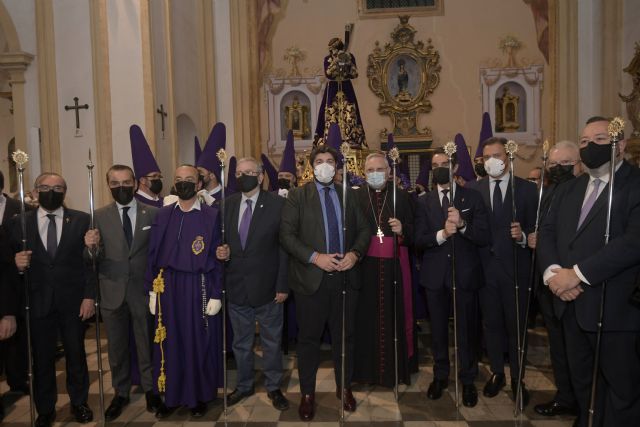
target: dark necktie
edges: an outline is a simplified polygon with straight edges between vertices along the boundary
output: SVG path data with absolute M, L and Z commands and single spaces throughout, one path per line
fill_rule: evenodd
M 448 210 L 450 202 L 449 201 L 448 195 L 447 195 L 449 191 L 448 189 L 444 189 L 440 191 L 443 193 L 442 202 L 442 209 L 445 220 L 448 218 Z
M 239 233 L 242 249 L 244 250 L 247 238 L 252 216 L 252 199 L 246 199 L 247 206 L 243 213 L 239 227 Z
M 130 207 L 126 206 L 122 208 L 122 220 L 124 233 L 127 244 L 130 249 L 133 239 L 133 230 L 131 220 L 128 214 Z
M 328 233 L 328 242 L 327 253 L 340 253 L 340 238 L 338 221 L 335 210 L 335 206 L 330 195 L 331 188 L 325 186 L 325 206 L 327 219 Z
M 495 180 L 495 185 L 493 195 L 493 215 L 495 219 L 499 219 L 501 215 L 503 207 L 503 198 L 501 188 L 500 186 L 501 180 Z
M 52 259 L 55 258 L 57 247 L 57 228 L 55 218 L 56 220 L 56 214 L 48 214 L 46 215 L 49 219 L 49 222 L 47 232 L 47 251 L 49 255 Z

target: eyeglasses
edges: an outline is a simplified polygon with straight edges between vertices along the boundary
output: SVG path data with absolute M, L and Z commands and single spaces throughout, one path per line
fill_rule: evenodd
M 52 190 L 55 192 L 62 193 L 67 189 L 63 186 L 59 185 L 52 186 L 44 185 L 39 185 L 35 188 L 40 192 L 48 192 Z
M 575 166 L 578 162 L 579 161 L 566 160 L 562 160 L 564 161 L 556 162 L 549 162 L 549 167 L 552 167 L 560 165 L 563 166 L 570 166 L 568 165 Z
M 238 171 L 235 173 L 235 177 L 238 178 L 242 176 L 242 175 L 253 176 L 257 176 L 259 173 L 255 171 Z
M 160 174 L 150 174 L 152 175 L 146 175 L 142 177 L 152 180 L 153 179 L 161 179 L 164 177 Z

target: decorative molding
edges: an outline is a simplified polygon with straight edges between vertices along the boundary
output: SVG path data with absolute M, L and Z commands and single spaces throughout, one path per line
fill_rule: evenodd
M 444 0 L 434 0 L 434 6 L 420 6 L 406 7 L 390 8 L 368 9 L 366 5 L 367 0 L 358 0 L 358 14 L 360 19 L 377 18 L 394 18 L 400 15 L 410 14 L 412 16 L 440 16 L 444 15 Z
M 575 140 L 579 132 L 578 119 L 578 0 L 555 0 L 557 13 L 555 29 L 556 39 L 554 44 L 557 49 L 554 62 L 556 67 L 552 68 L 556 74 L 556 82 L 563 82 L 556 85 L 556 98 L 555 105 L 563 108 L 557 108 L 553 120 L 556 124 L 556 140 Z
M 92 60 L 94 108 L 96 145 L 95 161 L 96 165 L 95 173 L 100 177 L 104 176 L 113 163 L 112 119 L 110 82 L 107 4 L 106 0 L 99 0 L 89 2 Z M 98 185 L 96 189 L 98 205 L 103 205 L 109 202 L 111 198 L 104 185 Z
M 201 0 L 201 6 L 198 5 L 202 21 L 197 24 L 202 27 L 201 34 L 203 45 L 201 71 L 204 76 L 204 86 L 206 95 L 203 100 L 202 107 L 203 113 L 203 128 L 200 133 L 202 137 L 201 140 L 205 140 L 211 128 L 216 121 L 216 102 L 215 79 L 215 48 L 214 31 L 212 23 L 214 10 L 213 6 L 213 2 L 206 0 Z
M 172 32 L 171 9 L 171 3 L 176 0 L 165 0 L 164 5 L 164 25 L 165 47 L 167 54 L 167 63 L 165 64 L 167 73 L 167 121 L 165 133 L 169 135 L 169 139 L 171 146 L 171 164 L 176 166 L 178 157 L 177 134 L 174 94 L 173 59 L 173 46 L 171 34 Z M 149 141 L 150 146 L 151 146 L 157 157 L 156 142 L 154 138 L 153 142 Z M 155 106 L 154 108 L 154 121 L 157 129 L 159 119 L 155 113 Z M 173 174 L 173 170 L 170 172 Z
M 38 59 L 37 63 L 38 69 L 38 86 L 41 134 L 41 166 L 43 170 L 56 171 L 61 171 L 61 150 L 59 136 L 59 127 L 56 62 L 55 57 L 55 41 L 53 7 L 52 1 L 36 1 L 35 5 L 36 19 L 36 32 Z
M 155 141 L 155 136 L 154 117 L 155 119 L 154 86 L 153 84 L 154 78 L 152 63 L 153 65 L 151 46 L 150 19 L 150 0 L 140 0 L 140 24 L 141 36 L 142 58 L 142 66 L 144 106 L 145 124 L 144 128 L 146 139 Z

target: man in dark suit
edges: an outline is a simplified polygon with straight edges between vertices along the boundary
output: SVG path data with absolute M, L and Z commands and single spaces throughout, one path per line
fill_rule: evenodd
M 94 315 L 95 286 L 91 271 L 83 256 L 84 248 L 84 236 L 89 227 L 89 214 L 62 207 L 67 187 L 63 176 L 48 172 L 40 175 L 35 182 L 40 208 L 26 214 L 27 240 L 28 251 L 22 251 L 20 227 L 12 227 L 12 243 L 16 251 L 15 262 L 19 271 L 29 270 L 32 339 L 34 363 L 34 399 L 38 415 L 36 426 L 49 426 L 54 422 L 57 397 L 55 359 L 57 334 L 58 330 L 65 348 L 67 380 L 67 386 L 72 412 L 78 422 L 87 423 L 93 419 L 93 414 L 87 403 L 89 380 L 84 343 L 85 327 L 83 322 Z
M 262 168 L 255 159 L 250 157 L 238 160 L 236 174 L 239 191 L 226 200 L 225 224 L 227 244 L 218 247 L 216 254 L 218 259 L 227 262 L 225 280 L 229 302 L 229 316 L 233 329 L 233 350 L 237 365 L 237 384 L 235 389 L 228 397 L 228 405 L 234 405 L 244 398 L 254 394 L 254 357 L 253 348 L 256 320 L 259 325 L 263 354 L 263 367 L 267 395 L 275 408 L 282 411 L 288 409 L 289 403 L 280 390 L 283 375 L 282 354 L 280 349 L 283 321 L 283 304 L 288 295 L 287 274 L 287 256 L 280 246 L 279 237 L 280 220 L 284 199 L 274 194 L 260 190 L 264 176 Z
M 538 243 L 539 265 L 544 271 L 543 279 L 553 294 L 555 313 L 562 321 L 572 383 L 579 408 L 579 415 L 575 426 L 587 426 L 597 326 L 600 312 L 603 282 L 606 282 L 600 356 L 596 395 L 594 426 L 636 426 L 640 417 L 640 357 L 636 347 L 640 337 L 640 310 L 629 302 L 640 271 L 640 171 L 622 159 L 625 142 L 620 142 L 614 183 L 609 242 L 605 246 L 611 150 L 608 133 L 608 119 L 597 117 L 588 121 L 580 140 L 580 157 L 587 173 L 560 186 L 541 229 Z
M 314 169 L 314 180 L 289 192 L 282 214 L 280 237 L 282 245 L 289 254 L 289 286 L 295 292 L 297 316 L 299 326 L 298 345 L 298 365 L 301 393 L 299 415 L 304 422 L 314 418 L 315 385 L 317 370 L 319 365 L 321 337 L 327 321 L 331 332 L 337 397 L 341 398 L 341 370 L 342 302 L 343 280 L 347 280 L 346 295 L 346 336 L 345 391 L 344 410 L 355 411 L 356 403 L 351 390 L 351 381 L 353 369 L 353 328 L 359 288 L 361 284 L 358 262 L 367 249 L 370 238 L 367 225 L 354 197 L 352 190 L 348 190 L 346 213 L 346 238 L 342 240 L 342 188 L 333 184 L 338 153 L 326 143 L 313 149 L 310 155 L 310 162 Z
M 0 345 L 0 372 L 4 372 L 11 391 L 25 394 L 29 393 L 28 383 L 27 346 L 27 338 L 23 313 L 23 310 L 18 308 L 23 305 L 22 293 L 17 291 L 15 302 L 11 305 L 15 316 L 13 320 L 16 322 L 16 331 L 11 337 L 7 337 Z M 3 193 L 4 185 L 4 176 L 0 170 L 0 226 L 5 232 L 5 236 L 8 240 L 10 223 L 14 226 L 19 226 L 19 221 L 13 221 L 20 213 L 20 202 Z M 31 209 L 27 204 L 27 210 Z
M 153 207 L 141 204 L 134 198 L 136 181 L 133 171 L 130 167 L 122 165 L 114 165 L 107 171 L 107 182 L 114 202 L 100 209 L 95 212 L 95 229 L 87 231 L 85 239 L 89 257 L 94 256 L 93 248 L 98 248 L 99 275 L 101 296 L 101 313 L 107 330 L 109 361 L 115 395 L 105 414 L 106 421 L 113 421 L 121 414 L 123 407 L 129 404 L 129 393 L 132 385 L 130 359 L 130 353 L 136 351 L 140 378 L 140 384 L 144 390 L 148 411 L 155 412 L 161 409 L 162 403 L 160 397 L 153 392 L 151 368 L 151 341 L 148 308 L 148 297 L 144 289 L 144 274 L 147 262 L 148 243 L 151 226 L 157 210 Z M 135 340 L 135 348 L 130 348 L 130 336 L 132 330 Z
M 479 255 L 479 247 L 486 245 L 490 239 L 487 212 L 479 193 L 454 184 L 454 206 L 450 208 L 451 186 L 449 180 L 450 163 L 446 154 L 440 152 L 433 155 L 432 159 L 434 190 L 417 201 L 415 247 L 423 252 L 421 263 L 421 283 L 426 289 L 426 298 L 430 315 L 432 335 L 432 346 L 434 357 L 434 378 L 427 392 L 428 398 L 435 400 L 441 398 L 443 390 L 447 388 L 450 368 L 449 353 L 449 319 L 452 303 L 452 240 L 455 239 L 456 304 L 458 347 L 460 365 L 458 374 L 463 386 L 463 405 L 473 408 L 477 403 L 477 391 L 474 384 L 478 371 L 476 338 L 479 332 L 476 327 L 478 290 L 482 284 L 482 267 Z M 458 167 L 454 155 L 452 159 L 454 175 Z
M 529 278 L 531 253 L 527 245 L 527 234 L 534 230 L 537 205 L 536 184 L 514 176 L 515 187 L 512 192 L 510 178 L 510 164 L 505 147 L 507 141 L 503 138 L 493 137 L 484 141 L 483 153 L 484 163 L 488 176 L 468 185 L 480 192 L 489 215 L 491 243 L 481 248 L 480 253 L 485 279 L 485 285 L 480 291 L 480 302 L 487 349 L 492 375 L 484 387 L 483 394 L 487 397 L 495 397 L 505 385 L 504 364 L 505 345 L 509 355 L 512 395 L 515 400 L 519 370 L 518 338 L 522 336 L 527 296 L 526 290 Z M 514 257 L 517 257 L 517 277 L 519 288 L 518 301 L 520 332 L 517 327 L 514 273 Z M 528 403 L 528 392 L 522 384 L 524 406 Z M 516 217 L 513 218 L 512 193 L 515 198 Z
M 536 405 L 534 409 L 538 414 L 546 416 L 553 416 L 565 414 L 574 414 L 576 410 L 576 400 L 571 383 L 561 320 L 554 314 L 553 303 L 554 296 L 547 287 L 543 285 L 541 280 L 542 272 L 538 272 L 535 277 L 535 294 L 540 312 L 542 314 L 548 335 L 550 357 L 557 391 L 553 399 L 547 402 Z M 558 141 L 550 151 L 546 180 L 549 184 L 543 189 L 540 211 L 539 224 L 543 223 L 549 211 L 551 204 L 555 197 L 558 186 L 573 179 L 581 173 L 581 168 L 579 148 L 573 141 Z M 528 245 L 531 249 L 536 250 L 537 233 L 530 233 L 528 237 Z

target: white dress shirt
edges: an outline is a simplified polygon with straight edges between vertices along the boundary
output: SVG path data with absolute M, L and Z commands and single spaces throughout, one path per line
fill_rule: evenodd
M 6 206 L 6 198 L 1 192 L 0 194 L 0 225 L 2 225 L 3 221 L 4 214 Z
M 49 214 L 54 214 L 55 218 L 57 237 L 57 244 L 58 246 L 60 241 L 62 232 L 64 211 L 63 207 L 61 207 L 52 212 L 48 212 L 41 207 L 39 207 L 37 211 L 37 215 L 38 229 L 40 237 L 45 248 L 47 248 L 47 240 L 48 228 L 50 221 L 49 217 L 46 216 Z
M 132 237 L 134 237 L 135 233 L 136 220 L 137 208 L 137 202 L 134 197 L 128 205 L 122 205 L 116 201 L 116 205 L 118 209 L 119 217 L 120 215 L 121 224 L 123 224 L 123 207 L 130 207 L 127 213 L 131 223 L 132 229 Z
M 160 200 L 158 196 L 152 196 L 146 193 L 139 189 L 138 189 L 136 193 L 141 196 L 149 200 L 156 201 Z

